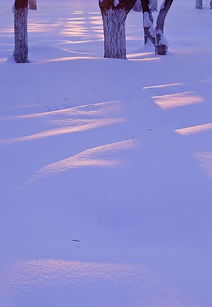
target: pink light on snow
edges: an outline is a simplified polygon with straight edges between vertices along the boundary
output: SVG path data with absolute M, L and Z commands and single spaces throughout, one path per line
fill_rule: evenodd
M 147 307 L 154 307 L 158 306 L 165 307 L 186 307 L 181 303 L 175 290 L 173 290 L 166 278 L 151 271 L 144 266 L 123 264 L 73 261 L 68 260 L 46 259 L 37 259 L 33 260 L 26 260 L 6 265 L 1 271 L 0 299 L 4 299 L 9 301 L 17 295 L 22 297 L 25 300 L 35 299 L 35 293 L 38 300 L 39 298 L 39 289 L 45 289 L 47 292 L 52 289 L 56 291 L 64 286 L 69 292 L 69 305 L 74 307 L 74 304 L 84 292 L 87 299 L 92 300 L 87 302 L 88 306 L 92 306 L 92 302 L 100 302 L 99 291 L 104 291 L 101 293 L 107 293 L 107 297 L 103 298 L 108 302 L 103 306 L 108 306 L 115 301 L 118 302 L 118 306 L 122 306 L 127 294 L 129 301 L 132 306 L 137 305 Z M 47 303 L 45 299 L 40 306 L 46 306 Z M 118 291 L 113 290 L 114 285 Z M 106 281 L 106 284 L 101 282 Z
M 152 97 L 156 105 L 158 105 L 161 109 L 165 110 L 183 106 L 190 105 L 203 102 L 204 101 L 202 97 L 198 96 L 195 95 L 194 92 L 181 92 L 183 93 L 170 94 L 166 95 L 154 96 Z
M 41 112 L 41 113 L 26 114 L 15 116 L 0 118 L 0 121 L 15 120 L 24 120 L 46 118 L 46 122 L 48 125 L 48 129 L 38 132 L 19 137 L 15 137 L 6 139 L 0 139 L 0 144 L 7 144 L 11 143 L 31 141 L 40 139 L 50 137 L 73 133 L 80 132 L 107 126 L 121 123 L 126 121 L 126 119 L 122 117 L 106 117 L 104 116 L 112 115 L 116 113 L 120 113 L 121 109 L 121 105 L 119 101 L 108 101 L 94 104 L 77 106 L 54 111 Z M 54 128 L 49 129 L 50 124 Z M 94 116 L 98 118 L 90 118 Z
M 75 38 L 92 38 L 92 41 L 95 37 L 95 41 L 97 39 L 103 39 L 102 26 L 102 20 L 100 15 L 96 15 L 98 16 L 80 17 L 71 17 L 64 23 L 63 28 L 60 32 L 61 35 L 70 37 Z
M 67 158 L 48 165 L 44 167 L 37 171 L 32 180 L 32 181 L 43 177 L 46 177 L 67 171 L 75 168 L 94 167 L 105 167 L 118 166 L 122 164 L 122 161 L 108 157 L 108 155 L 112 155 L 117 152 L 132 149 L 136 147 L 137 141 L 132 139 L 130 140 L 126 140 L 104 145 L 99 146 L 87 149 L 79 153 Z
M 163 84 L 155 85 L 147 86 L 143 87 L 144 90 L 149 89 L 160 88 L 164 88 L 178 86 L 183 85 L 183 83 L 181 83 L 177 82 L 179 83 L 175 83 Z
M 28 22 L 28 29 L 30 33 L 41 33 L 52 32 L 54 33 L 59 28 L 63 25 L 62 24 L 61 22 L 53 23 L 42 23 L 42 21 L 38 20 L 36 22 L 36 20 L 33 22 Z
M 187 135 L 194 134 L 202 132 L 204 132 L 212 130 L 212 123 L 207 123 L 209 124 L 205 124 L 193 126 L 179 129 L 175 130 L 175 132 L 181 135 Z
M 86 119 L 77 124 L 75 121 L 74 125 L 70 122 L 68 126 L 66 126 L 58 128 L 46 130 L 36 133 L 20 137 L 7 139 L 3 140 L 0 140 L 0 144 L 4 144 L 20 142 L 31 141 L 48 137 L 56 136 L 73 133 L 80 132 L 105 126 L 120 123 L 125 121 L 125 119 L 123 118 L 105 118 L 101 119 Z
M 212 152 L 200 152 L 195 154 L 195 157 L 199 160 L 200 164 L 205 171 L 208 175 L 212 176 Z
M 37 63 L 40 64 L 51 63 L 55 62 L 59 63 L 60 62 L 72 61 L 77 60 L 96 60 L 100 59 L 99 57 L 83 56 L 68 56 L 64 57 L 60 57 L 47 60 L 43 60 Z
M 106 116 L 106 115 L 115 113 L 121 111 L 121 106 L 119 101 L 108 101 L 104 102 L 100 102 L 93 104 L 86 104 L 72 107 L 66 108 L 59 110 L 50 111 L 37 113 L 19 115 L 15 116 L 5 117 L 0 118 L 0 121 L 12 120 L 25 119 L 40 118 L 47 117 L 51 117 L 63 116 L 68 117 L 73 116 L 71 117 L 80 116 Z M 36 105 L 27 105 L 23 107 L 33 107 Z

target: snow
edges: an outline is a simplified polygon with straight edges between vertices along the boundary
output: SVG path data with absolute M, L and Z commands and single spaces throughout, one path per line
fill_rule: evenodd
M 145 26 L 143 27 L 151 27 L 152 23 L 150 20 L 149 15 L 149 13 L 148 12 L 144 12 L 143 17 L 144 15 L 143 21 L 144 21 L 143 25 Z
M 115 7 L 118 6 L 119 2 L 119 0 L 114 0 L 114 2 L 113 2 Z
M 101 17 L 96 0 L 75 1 L 61 0 L 60 5 L 49 0 L 38 3 L 38 10 L 29 13 L 29 43 L 31 64 L 16 64 L 12 62 L 13 38 L 13 17 L 11 12 L 12 0 L 0 4 L 0 36 L 0 185 L 1 189 L 0 242 L 0 307 L 65 307 L 70 306 L 119 307 L 211 307 L 212 259 L 211 239 L 212 223 L 212 145 L 211 141 L 212 125 L 211 118 L 212 112 L 211 97 L 212 71 L 211 62 L 212 44 L 211 9 L 195 10 L 193 0 L 175 1 L 168 15 L 165 31 L 170 47 L 167 56 L 154 56 L 154 50 L 150 46 L 143 48 L 141 14 L 133 12 L 127 18 L 127 60 L 103 59 L 103 37 Z

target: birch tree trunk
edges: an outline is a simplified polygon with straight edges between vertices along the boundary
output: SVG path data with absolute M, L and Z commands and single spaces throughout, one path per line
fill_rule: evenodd
M 198 9 L 202 9 L 202 0 L 196 0 L 196 8 Z
M 126 42 L 125 27 L 125 23 L 127 16 L 129 12 L 132 8 L 136 1 L 137 0 L 99 0 L 99 4 L 102 16 L 103 21 L 104 37 L 104 57 L 109 58 L 115 58 L 126 59 Z
M 15 1 L 14 10 L 14 27 L 15 41 L 14 58 L 16 63 L 27 63 L 28 61 L 28 38 L 27 27 L 28 7 L 28 0 L 17 0 Z
M 164 36 L 164 25 L 166 16 L 172 4 L 173 0 L 164 0 L 159 13 L 156 24 L 156 32 L 155 49 L 155 53 L 159 55 L 164 55 L 166 54 L 168 49 L 168 45 L 166 40 Z

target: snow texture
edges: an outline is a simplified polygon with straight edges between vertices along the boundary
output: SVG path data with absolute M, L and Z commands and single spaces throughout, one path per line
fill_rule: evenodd
M 140 14 L 130 13 L 126 21 L 127 51 L 127 60 L 105 59 L 102 54 L 104 49 L 102 17 L 96 0 L 40 0 L 38 10 L 29 12 L 29 64 L 16 64 L 13 60 L 14 40 L 13 27 L 12 0 L 0 3 L 0 191 L 0 307 L 184 307 L 212 307 L 212 259 L 211 235 L 212 231 L 212 98 L 212 44 L 211 9 L 195 10 L 195 2 L 190 0 L 174 1 L 166 20 L 165 33 L 170 45 L 167 56 L 155 56 L 153 46 L 144 46 Z

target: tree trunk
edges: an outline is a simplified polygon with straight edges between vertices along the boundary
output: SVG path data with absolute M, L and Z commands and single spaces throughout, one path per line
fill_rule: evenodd
M 150 0 L 149 3 L 149 7 L 152 12 L 155 11 L 157 11 L 157 0 Z M 137 0 L 134 6 L 133 5 L 133 10 L 136 11 L 140 12 L 142 11 L 141 0 Z
M 133 5 L 133 10 L 137 12 L 141 12 L 142 10 L 141 5 L 141 1 L 139 0 L 137 0 L 134 6 Z
M 210 7 L 212 10 L 212 0 L 210 2 Z
M 151 11 L 157 11 L 158 5 L 158 1 L 156 0 L 150 0 L 150 5 Z
M 146 45 L 149 39 L 155 46 L 155 30 L 153 24 L 154 20 L 153 19 L 152 13 L 150 8 L 150 4 L 149 0 L 141 0 L 141 4 L 143 13 L 143 18 L 144 36 L 144 42 Z
M 168 45 L 163 33 L 164 33 L 164 25 L 166 16 L 172 4 L 173 0 L 164 0 L 159 13 L 156 24 L 156 34 L 155 49 L 155 53 L 160 55 L 164 55 L 166 54 L 168 49 Z
M 99 0 L 99 4 L 102 15 L 103 22 L 104 36 L 104 57 L 109 58 L 115 58 L 126 59 L 126 42 L 125 27 L 125 23 L 127 16 L 129 12 L 132 8 L 136 1 L 137 0 Z
M 29 8 L 29 9 L 33 10 L 37 10 L 37 7 L 36 0 L 28 0 L 29 4 L 28 2 Z
M 102 12 L 103 23 L 104 33 L 104 57 L 109 58 L 120 58 L 125 59 L 126 57 L 126 44 L 125 27 L 125 23 L 127 15 L 126 11 L 123 9 L 116 10 L 112 9 L 110 9 Z
M 202 0 L 196 0 L 196 8 L 198 9 L 202 9 Z
M 16 63 L 27 63 L 28 61 L 28 38 L 27 27 L 28 7 L 28 0 L 17 0 L 15 1 L 14 12 L 14 25 L 15 41 L 14 58 Z

